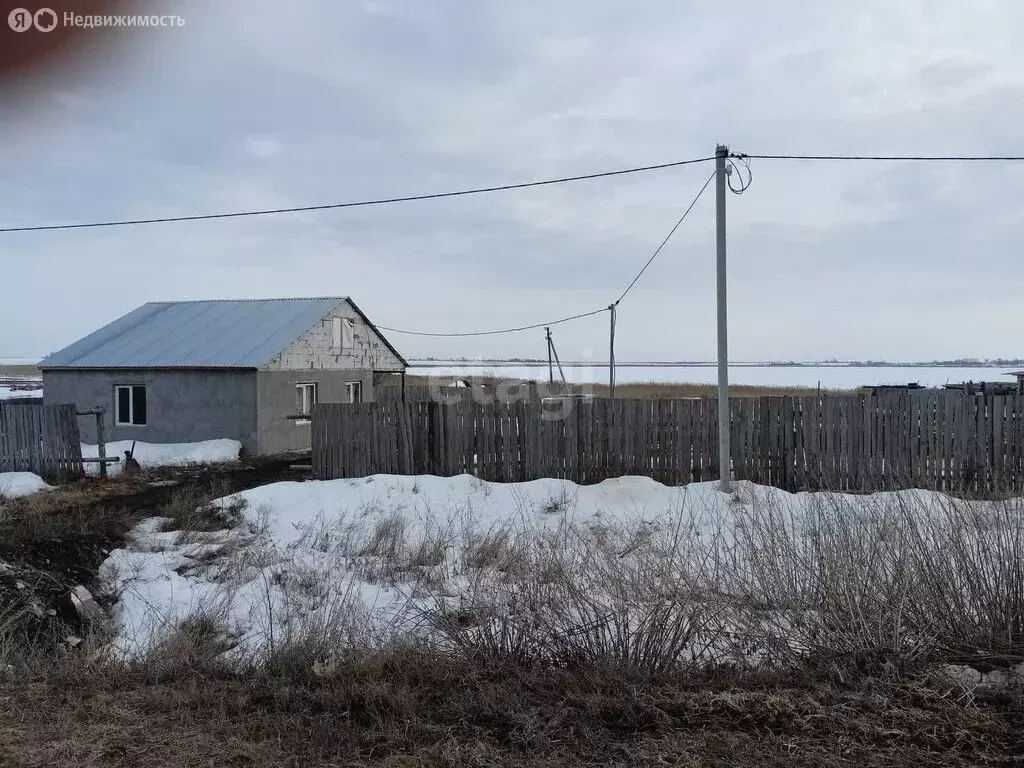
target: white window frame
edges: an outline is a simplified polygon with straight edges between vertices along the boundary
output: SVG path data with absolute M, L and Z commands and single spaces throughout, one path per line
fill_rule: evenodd
M 342 349 L 342 318 L 338 317 L 332 317 L 332 348 L 339 351 Z
M 355 345 L 355 333 L 354 322 L 351 318 L 332 317 L 332 348 L 339 352 L 344 352 L 353 349 Z
M 363 402 L 363 390 L 362 381 L 350 381 L 345 383 L 347 402 L 350 403 L 358 403 Z M 359 395 L 359 399 L 354 399 L 354 391 L 358 391 Z
M 144 427 L 148 426 L 149 404 L 148 392 L 145 384 L 122 384 L 114 386 L 114 420 L 115 426 L 122 427 Z M 141 388 L 145 392 L 146 404 L 146 423 L 139 424 L 135 422 L 134 404 L 135 405 L 134 389 Z M 120 420 L 120 390 L 128 390 L 129 394 L 128 402 L 129 416 L 129 420 L 126 422 Z
M 298 410 L 300 414 L 310 414 L 312 405 L 318 403 L 318 384 L 315 382 L 300 382 L 295 384 L 297 393 L 303 393 L 299 396 L 301 399 Z M 295 425 L 309 425 L 312 421 L 309 419 L 295 419 Z M 311 392 L 311 395 L 307 395 L 306 392 Z

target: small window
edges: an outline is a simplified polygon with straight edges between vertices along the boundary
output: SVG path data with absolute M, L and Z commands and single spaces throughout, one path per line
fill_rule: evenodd
M 332 319 L 332 347 L 339 351 L 351 350 L 354 346 L 354 322 L 352 319 L 336 317 Z
M 296 405 L 298 414 L 311 414 L 312 405 L 318 402 L 318 388 L 316 383 L 301 383 L 296 385 Z M 298 419 L 295 424 L 310 424 L 309 419 Z
M 147 426 L 147 394 L 145 385 L 117 385 L 115 389 L 115 424 L 119 426 Z
M 360 403 L 363 401 L 362 394 L 362 382 L 356 381 L 354 382 L 346 382 L 347 397 L 349 403 Z
M 332 318 L 332 347 L 337 350 L 342 349 L 342 318 Z

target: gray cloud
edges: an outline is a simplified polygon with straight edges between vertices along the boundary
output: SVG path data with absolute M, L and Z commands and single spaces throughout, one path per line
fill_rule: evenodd
M 1020 151 L 1024 62 L 1014 37 L 1024 13 L 1014 2 L 820 4 L 643 0 L 635 3 L 375 0 L 291 4 L 226 0 L 215 7 L 196 1 L 178 6 L 187 26 L 135 34 L 101 70 L 56 78 L 35 106 L 0 123 L 8 153 L 0 173 L 0 222 L 17 225 L 300 205 L 500 183 L 711 154 L 717 140 L 745 152 L 1013 153 Z M 144 301 L 173 298 L 350 294 L 383 326 L 456 331 L 520 325 L 604 306 L 617 297 L 710 173 L 709 165 L 626 178 L 380 208 L 133 228 L 0 235 L 0 355 L 46 354 Z M 732 350 L 735 358 L 1019 356 L 1016 307 L 1023 286 L 1017 248 L 1024 230 L 1024 167 L 755 162 L 752 188 L 729 201 Z M 620 308 L 620 356 L 624 358 L 707 358 L 714 355 L 713 208 L 709 194 Z M 448 341 L 393 337 L 407 355 L 542 355 L 543 335 Z M 603 354 L 607 319 L 601 315 L 556 329 L 562 355 Z

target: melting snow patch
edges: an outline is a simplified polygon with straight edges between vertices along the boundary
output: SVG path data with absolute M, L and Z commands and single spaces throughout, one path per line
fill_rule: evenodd
M 715 639 L 733 631 L 732 619 L 711 616 L 723 602 L 701 604 L 708 594 L 722 596 L 751 565 L 750 524 L 798 541 L 818 513 L 838 512 L 840 519 L 868 526 L 902 504 L 919 512 L 939 514 L 949 498 L 925 491 L 864 495 L 792 493 L 742 482 L 731 495 L 720 492 L 714 482 L 671 488 L 644 477 L 623 477 L 588 486 L 552 479 L 506 484 L 485 482 L 467 475 L 452 477 L 378 475 L 360 479 L 275 483 L 218 499 L 213 505 L 238 513 L 224 517 L 238 522 L 220 531 L 174 531 L 167 519 L 153 518 L 136 527 L 125 548 L 112 552 L 100 571 L 107 592 L 115 596 L 116 649 L 127 656 L 146 650 L 186 619 L 204 617 L 221 626 L 234 652 L 249 655 L 316 631 L 371 644 L 399 635 L 426 633 L 436 638 L 438 615 L 483 626 L 512 611 L 547 610 L 554 599 L 565 616 L 589 628 L 616 621 L 630 633 L 652 604 L 667 600 L 692 631 L 686 653 L 706 653 Z M 779 608 L 774 622 L 784 625 L 800 618 Z M 552 598 L 553 586 L 567 591 Z
M 134 442 L 134 457 L 142 467 L 165 466 L 181 466 L 190 464 L 224 462 L 237 459 L 242 446 L 238 441 L 229 439 L 215 439 L 201 442 L 171 444 L 160 444 L 140 442 Z M 132 450 L 133 441 L 117 441 L 106 444 L 106 456 L 111 457 L 120 457 L 123 463 L 125 451 Z M 98 446 L 82 443 L 82 458 L 98 458 Z M 107 466 L 110 474 L 119 474 L 122 470 L 121 464 L 112 464 Z M 86 464 L 86 470 L 91 474 L 99 474 L 99 464 Z
M 6 472 L 0 474 L 0 497 L 5 496 L 11 498 L 23 496 L 38 492 L 53 489 L 40 476 L 27 472 Z

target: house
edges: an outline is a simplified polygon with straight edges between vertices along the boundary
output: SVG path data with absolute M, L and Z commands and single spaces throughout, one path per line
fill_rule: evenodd
M 405 374 L 406 361 L 349 297 L 257 300 L 221 300 L 148 303 L 41 361 L 44 401 L 48 404 L 73 402 L 81 410 L 104 407 L 106 439 L 166 443 L 179 443 L 221 438 L 238 439 L 248 453 L 270 454 L 310 447 L 309 420 L 294 417 L 309 412 L 313 403 L 373 401 L 375 386 L 390 374 Z M 82 440 L 95 443 L 95 419 L 81 419 Z
M 989 382 L 983 381 L 979 382 L 970 381 L 943 385 L 945 390 L 958 391 L 966 395 L 1015 395 L 1018 391 L 1018 384 L 1007 382 Z
M 1024 371 L 1015 371 L 1006 375 L 1014 376 L 1016 380 L 1016 393 L 1020 394 L 1024 394 Z

